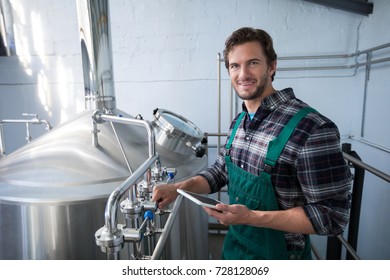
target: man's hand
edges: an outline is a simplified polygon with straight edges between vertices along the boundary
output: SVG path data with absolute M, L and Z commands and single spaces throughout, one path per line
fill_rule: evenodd
M 176 189 L 180 188 L 197 193 L 205 194 L 210 192 L 210 188 L 208 184 L 207 180 L 200 176 L 196 176 L 188 179 L 184 181 L 178 182 L 174 184 L 163 184 L 155 186 L 153 193 L 152 200 L 158 204 L 158 209 L 163 209 L 176 199 L 179 194 Z
M 314 234 L 315 231 L 311 223 L 305 213 L 302 207 L 296 207 L 286 210 L 267 211 L 253 210 L 248 209 L 246 206 L 238 204 L 230 205 L 222 204 L 218 204 L 215 209 L 204 207 L 205 211 L 211 216 L 217 219 L 221 224 L 228 225 L 233 225 L 242 224 L 259 227 L 269 228 L 282 231 L 289 232 L 307 234 Z
M 223 204 L 218 204 L 215 209 L 207 207 L 203 207 L 210 217 L 211 216 L 215 218 L 222 224 L 228 226 L 228 225 L 243 224 L 247 224 L 250 218 L 252 211 L 247 208 L 246 206 L 238 204 L 231 205 Z
M 152 200 L 153 201 L 157 203 L 159 209 L 163 209 L 176 199 L 178 195 L 177 188 L 178 188 L 176 185 L 172 184 L 162 184 L 154 187 L 153 193 Z

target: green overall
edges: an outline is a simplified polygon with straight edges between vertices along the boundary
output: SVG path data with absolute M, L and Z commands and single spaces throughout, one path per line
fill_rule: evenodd
M 308 107 L 302 109 L 294 115 L 283 129 L 279 136 L 272 140 L 269 144 L 265 161 L 264 169 L 259 176 L 254 175 L 240 168 L 232 163 L 230 156 L 230 149 L 237 130 L 242 119 L 246 113 L 243 111 L 237 120 L 230 137 L 226 146 L 227 152 L 225 159 L 227 167 L 229 180 L 228 189 L 230 204 L 243 204 L 252 210 L 271 211 L 279 210 L 279 208 L 271 180 L 271 171 L 295 128 L 302 118 L 315 109 Z M 271 260 L 282 259 L 311 259 L 311 249 L 309 236 L 307 236 L 304 251 L 286 251 L 285 232 L 271 229 L 244 225 L 230 225 L 229 230 L 225 238 L 222 255 L 222 259 L 267 259 Z

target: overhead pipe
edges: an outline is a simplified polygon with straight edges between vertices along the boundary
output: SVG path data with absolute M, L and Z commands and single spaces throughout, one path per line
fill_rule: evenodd
M 366 62 L 364 62 L 346 65 L 312 66 L 282 67 L 278 67 L 276 71 L 298 71 L 331 70 L 341 70 L 356 69 L 360 67 L 370 65 L 382 63 L 390 61 L 390 57 L 386 57 L 379 59 L 371 60 L 371 56 Z M 363 54 L 370 55 L 374 52 L 383 49 L 390 48 L 390 43 L 386 43 L 378 46 L 361 51 L 358 51 L 354 53 L 334 55 L 330 54 L 326 55 L 298 56 L 277 57 L 279 62 L 283 60 L 287 61 L 300 60 L 312 60 L 335 59 L 352 58 L 356 58 Z

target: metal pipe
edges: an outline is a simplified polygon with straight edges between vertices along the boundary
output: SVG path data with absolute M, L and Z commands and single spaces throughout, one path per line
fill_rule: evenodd
M 111 115 L 101 114 L 95 114 L 94 116 L 97 122 L 105 121 L 126 124 L 130 124 L 143 127 L 146 129 L 148 135 L 149 157 L 138 169 L 119 186 L 112 192 L 107 202 L 105 212 L 105 225 L 109 233 L 114 233 L 116 230 L 116 214 L 118 203 L 123 195 L 130 187 L 134 187 L 137 181 L 143 174 L 147 172 L 150 166 L 158 159 L 158 155 L 155 148 L 155 138 L 154 131 L 150 122 L 143 120 L 134 119 L 115 116 Z
M 139 229 L 138 228 L 139 232 L 144 232 L 146 228 L 147 224 L 148 226 L 148 221 L 150 220 L 148 216 L 146 216 Z
M 375 148 L 385 152 L 388 153 L 390 153 L 390 148 L 385 147 L 381 145 L 375 143 L 362 138 L 356 138 L 352 136 L 350 136 L 350 139 L 352 139 L 356 141 L 360 142 Z
M 205 137 L 206 136 L 214 137 L 213 136 L 215 137 L 226 136 L 229 134 L 225 133 L 205 133 Z
M 352 196 L 350 214 L 350 218 L 348 228 L 348 244 L 355 250 L 357 249 L 359 228 L 361 207 L 361 204 L 363 193 L 365 170 L 361 167 L 353 164 L 354 170 L 355 168 L 354 177 L 352 191 Z M 347 143 L 342 145 L 342 151 L 355 158 L 361 160 L 360 156 L 356 152 L 351 150 L 351 144 Z M 351 253 L 347 253 L 346 259 L 351 259 Z
M 390 175 L 387 174 L 365 163 L 346 153 L 343 153 L 345 159 L 346 159 L 352 163 L 363 168 L 368 171 L 380 178 L 390 183 Z
M 335 59 L 348 58 L 356 56 L 356 53 L 352 54 L 348 54 L 330 55 L 321 55 L 303 56 L 294 56 L 278 57 L 278 60 L 308 60 L 327 59 Z
M 360 55 L 369 53 L 386 48 L 390 48 L 390 42 L 379 46 L 360 51 L 351 54 L 347 54 L 331 55 L 333 54 L 325 55 L 299 56 L 294 56 L 278 57 L 279 61 L 283 60 L 287 61 L 288 60 L 310 60 L 333 59 L 338 59 L 356 57 L 360 56 Z M 352 69 L 363 66 L 367 66 L 367 63 L 354 63 L 356 64 L 344 65 L 323 66 L 301 67 L 283 67 L 277 68 L 277 71 L 299 71 L 322 70 L 333 70 Z M 390 57 L 375 60 L 372 60 L 370 63 L 371 65 L 390 61 Z M 218 55 L 218 60 L 219 64 L 225 60 Z M 220 66 L 218 64 L 218 70 L 220 70 Z M 220 74 L 218 73 L 219 81 L 220 79 Z
M 381 49 L 388 48 L 390 47 L 390 43 L 385 43 L 387 44 L 384 44 L 374 47 L 361 51 L 356 52 L 355 55 L 356 56 L 370 52 L 376 51 Z
M 317 260 L 321 260 L 322 259 L 320 254 L 317 248 L 317 247 L 312 244 L 311 245 L 311 249 L 314 255 Z
M 351 247 L 341 234 L 339 235 L 337 235 L 337 237 L 341 242 L 344 246 L 348 252 L 353 258 L 353 259 L 358 260 L 360 260 L 359 256 L 357 255 L 355 250 Z
M 221 62 L 220 64 L 221 59 L 221 55 L 222 54 L 218 53 L 217 58 L 218 64 L 217 62 L 218 76 L 218 129 L 218 133 L 221 133 Z M 218 150 L 219 150 L 221 143 L 220 139 L 219 137 L 217 142 L 218 144 Z
M 371 65 L 376 64 L 382 63 L 390 61 L 390 57 L 385 57 L 387 58 L 378 59 L 367 62 L 353 64 L 347 65 L 341 65 L 321 66 L 301 67 L 283 67 L 277 68 L 277 71 L 296 71 L 325 70 L 335 70 L 354 69 L 363 66 Z
M 5 156 L 5 145 L 3 135 L 3 126 L 1 122 L 0 123 L 0 158 L 4 156 Z
M 130 188 L 128 187 L 134 187 L 137 181 L 148 169 L 155 161 L 158 157 L 158 155 L 155 155 L 148 158 L 138 169 L 119 186 L 112 192 L 108 199 L 105 210 L 105 226 L 108 232 L 112 234 L 116 232 L 117 228 L 116 227 L 117 213 L 118 203 L 121 198 L 125 192 Z
M 130 205 L 135 205 L 137 202 L 136 193 L 135 186 L 133 187 L 129 190 L 129 194 L 128 197 Z
M 39 119 L 37 115 L 35 114 L 23 114 L 24 116 L 28 116 L 32 115 L 35 117 L 31 119 L 10 119 L 0 120 L 0 156 L 4 156 L 5 154 L 5 145 L 4 140 L 3 125 L 6 124 L 25 124 L 26 126 L 26 139 L 28 143 L 31 141 L 30 126 L 30 124 L 44 124 L 46 125 L 46 129 L 47 131 L 51 129 L 52 128 L 49 122 L 45 120 Z
M 331 66 L 321 66 L 295 67 L 279 67 L 278 66 L 277 71 L 308 71 L 327 70 L 337 70 L 350 69 L 355 67 L 355 65 L 335 65 Z
M 96 121 L 93 118 L 92 120 L 92 128 L 91 132 L 92 136 L 92 144 L 94 147 L 98 147 L 99 143 L 98 142 L 98 136 L 99 130 L 98 130 Z
M 114 133 L 116 139 L 120 148 L 122 154 L 126 163 L 128 169 L 130 173 L 131 174 L 132 174 L 132 170 L 126 155 L 124 151 L 123 146 L 119 138 L 114 125 L 111 121 L 110 124 Z
M 322 55 L 302 56 L 294 56 L 278 57 L 278 60 L 305 60 L 326 59 L 330 59 L 347 58 L 354 57 L 371 52 L 390 47 L 390 43 L 386 43 L 386 44 L 381 45 L 371 48 L 362 51 L 358 51 L 354 53 L 350 54 L 346 54 L 332 55 L 333 54 L 326 55 Z
M 0 0 L 0 30 L 3 36 L 3 40 L 5 45 L 6 51 L 6 55 L 9 56 L 15 56 L 16 54 L 14 28 L 13 29 L 14 24 L 14 20 L 13 15 L 11 1 L 2 1 Z
M 365 81 L 364 86 L 363 105 L 362 113 L 361 130 L 361 137 L 364 137 L 365 128 L 366 114 L 366 107 L 368 88 L 368 82 L 370 78 L 371 62 L 372 54 L 371 52 L 366 54 L 366 58 L 367 64 L 366 62 Z
M 153 128 L 149 121 L 134 119 L 115 116 L 111 115 L 104 114 L 100 114 L 96 117 L 102 120 L 112 122 L 126 124 L 131 124 L 144 127 L 147 131 L 148 135 L 149 147 L 149 157 L 151 157 L 155 155 L 156 154 L 155 149 L 155 137 Z
M 176 200 L 172 209 L 172 210 L 164 227 L 164 229 L 158 241 L 151 257 L 152 260 L 156 260 L 160 258 L 162 254 L 165 244 L 172 228 L 179 209 L 183 196 L 179 195 Z
M 0 120 L 0 124 L 13 123 L 18 123 L 39 124 L 45 124 L 47 130 L 51 129 L 51 127 L 48 121 L 44 120 L 42 120 L 34 118 L 35 119 L 29 119 L 31 120 L 25 119 L 12 119 Z
M 26 122 L 26 136 L 27 134 L 26 139 L 27 143 L 30 143 L 32 139 L 30 131 L 30 127 L 28 122 Z
M 369 62 L 358 63 L 349 65 L 344 65 L 322 66 L 302 67 L 283 67 L 276 69 L 279 71 L 299 71 L 318 70 L 333 70 L 348 69 L 352 69 L 357 68 L 362 66 L 366 66 L 376 64 L 382 63 L 390 61 L 390 57 L 386 57 L 381 59 L 373 60 Z
M 82 60 L 85 95 L 85 105 L 86 109 L 101 109 L 112 110 L 116 108 L 116 104 L 113 79 L 113 69 L 111 45 L 111 34 L 109 26 L 109 5 L 107 0 L 77 0 L 77 7 L 80 35 Z

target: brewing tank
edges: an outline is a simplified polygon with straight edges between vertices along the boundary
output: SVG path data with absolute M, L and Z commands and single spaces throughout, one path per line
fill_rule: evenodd
M 104 123 L 98 126 L 99 145 L 95 147 L 92 143 L 91 130 L 91 119 L 94 112 L 90 110 L 85 110 L 68 122 L 54 129 L 11 154 L 0 159 L 0 259 L 105 259 L 106 257 L 95 243 L 94 234 L 104 223 L 104 214 L 107 200 L 112 191 L 143 163 L 148 156 L 147 133 L 140 127 L 120 124 Z M 193 247 L 184 253 L 165 257 L 170 258 L 202 259 L 207 258 L 207 248 L 194 243 L 188 237 L 197 238 L 207 245 L 207 218 L 200 208 L 189 208 L 193 205 L 183 205 L 180 211 L 186 213 L 184 218 L 179 217 L 177 223 L 181 225 L 171 237 L 176 247 L 180 247 L 178 240 L 182 240 L 181 249 Z M 177 169 L 175 180 L 186 179 L 206 167 L 207 157 L 198 158 L 189 150 L 184 153 L 179 146 L 183 146 L 188 139 L 172 135 L 166 137 L 162 143 L 172 140 L 165 147 L 156 142 L 156 151 L 163 166 Z M 133 117 L 117 109 L 115 114 L 129 118 Z M 154 125 L 156 134 L 162 134 L 160 126 Z M 187 217 L 193 217 L 187 225 Z M 183 122 L 184 126 L 192 125 Z M 185 233 L 189 236 L 179 236 Z

